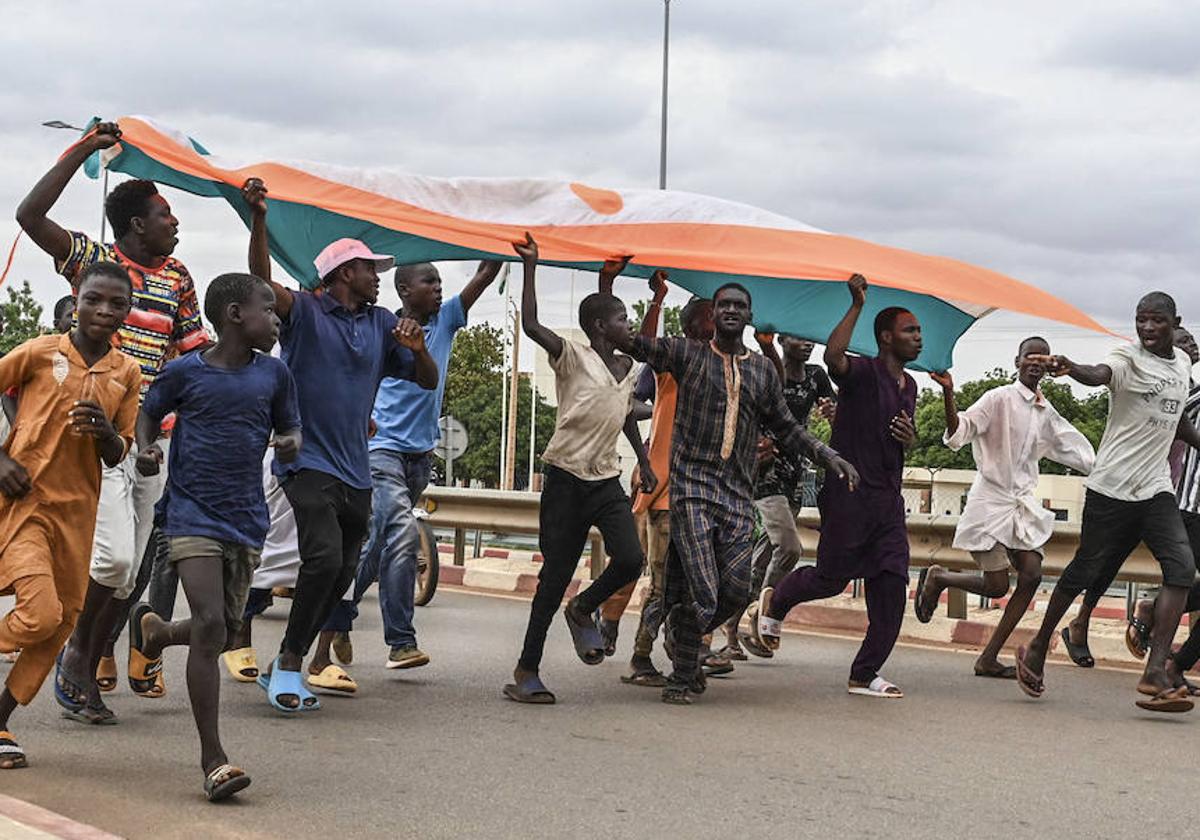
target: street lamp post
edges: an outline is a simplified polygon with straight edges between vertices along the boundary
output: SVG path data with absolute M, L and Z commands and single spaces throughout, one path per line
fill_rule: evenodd
M 663 60 L 662 77 L 662 95 L 661 112 L 660 145 L 659 190 L 666 190 L 667 131 L 668 110 L 669 22 L 670 0 L 664 0 Z

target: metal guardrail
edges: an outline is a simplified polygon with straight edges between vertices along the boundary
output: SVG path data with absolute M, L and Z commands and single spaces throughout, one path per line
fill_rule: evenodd
M 539 529 L 540 493 L 439 487 L 428 487 L 424 496 L 430 523 L 435 528 L 454 529 L 454 564 L 461 565 L 466 561 L 466 531 L 494 533 L 536 534 Z M 977 568 L 968 553 L 953 548 L 952 541 L 959 516 L 932 514 L 910 514 L 907 519 L 912 567 L 922 567 L 937 564 L 951 569 L 972 570 Z M 1044 549 L 1043 575 L 1047 577 L 1058 577 L 1074 555 L 1079 539 L 1080 525 L 1072 523 L 1056 523 L 1051 539 Z M 1156 585 L 1161 583 L 1160 567 L 1143 545 L 1139 546 L 1122 567 L 1117 580 L 1128 584 L 1128 597 L 1132 602 L 1138 585 Z M 603 542 L 598 532 L 592 529 L 590 562 L 593 579 L 599 575 L 604 563 Z M 966 618 L 966 593 L 951 589 L 949 597 L 949 615 L 956 618 Z M 819 529 L 820 517 L 816 508 L 805 508 L 797 515 L 800 526 Z

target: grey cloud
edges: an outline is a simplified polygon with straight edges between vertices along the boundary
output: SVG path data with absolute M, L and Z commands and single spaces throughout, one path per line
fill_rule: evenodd
M 1200 52 L 1197 48 L 1197 40 L 1200 35 L 1200 5 L 1183 2 L 1167 2 L 1153 5 L 1145 4 L 1130 5 L 1118 13 L 1105 15 L 1083 24 L 1060 43 L 1052 58 L 1060 62 L 1101 68 L 1116 72 L 1129 72 L 1167 76 L 1193 76 L 1200 71 Z

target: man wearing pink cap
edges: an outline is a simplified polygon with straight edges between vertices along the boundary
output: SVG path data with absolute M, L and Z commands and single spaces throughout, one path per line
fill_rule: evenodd
M 273 282 L 277 312 L 282 321 L 281 339 L 282 357 L 295 377 L 305 442 L 297 459 L 285 465 L 276 461 L 273 467 L 295 515 L 301 566 L 281 650 L 269 673 L 258 677 L 273 708 L 288 713 L 318 709 L 320 704 L 300 680 L 303 660 L 328 616 L 355 577 L 361 546 L 368 532 L 371 494 L 367 433 L 376 391 L 384 376 L 411 380 L 426 390 L 437 387 L 438 367 L 425 347 L 423 329 L 414 319 L 400 319 L 387 309 L 375 306 L 379 287 L 378 272 L 393 268 L 393 257 L 376 254 L 357 239 L 339 239 L 328 246 L 313 260 L 322 285 L 315 292 L 293 291 Z M 251 273 L 271 281 L 266 225 L 266 188 L 259 179 L 248 180 L 243 191 L 253 215 L 250 252 Z

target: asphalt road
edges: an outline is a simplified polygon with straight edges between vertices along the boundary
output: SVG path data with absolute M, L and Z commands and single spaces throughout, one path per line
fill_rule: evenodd
M 974 678 L 967 654 L 907 647 L 896 650 L 886 674 L 909 693 L 901 702 L 847 696 L 844 681 L 856 646 L 851 640 L 789 634 L 776 661 L 746 663 L 687 709 L 661 704 L 656 690 L 621 685 L 622 658 L 591 669 L 574 659 L 561 621 L 553 628 L 542 675 L 560 698 L 556 707 L 520 707 L 500 695 L 520 644 L 528 602 L 444 591 L 417 615 L 422 646 L 434 657 L 431 666 L 411 672 L 386 671 L 376 603 L 365 602 L 356 648 L 360 697 L 326 699 L 323 711 L 290 719 L 277 714 L 254 685 L 223 684 L 223 733 L 231 758 L 251 772 L 254 784 L 233 803 L 215 806 L 203 801 L 196 740 L 184 691 L 182 651 L 167 656 L 168 696 L 156 702 L 133 697 L 124 685 L 109 701 L 122 717 L 120 726 L 89 728 L 61 719 L 47 688 L 12 724 L 31 757 L 30 769 L 0 775 L 0 791 L 129 838 L 260 837 L 517 838 L 736 837 L 1126 837 L 1183 835 L 1195 812 L 1194 744 L 1200 743 L 1200 715 L 1156 716 L 1135 709 L 1131 674 L 1051 665 L 1045 698 L 1027 701 L 1012 684 Z M 278 605 L 256 624 L 259 650 L 273 650 L 282 631 L 283 611 Z M 626 616 L 619 654 L 628 655 L 634 623 Z

